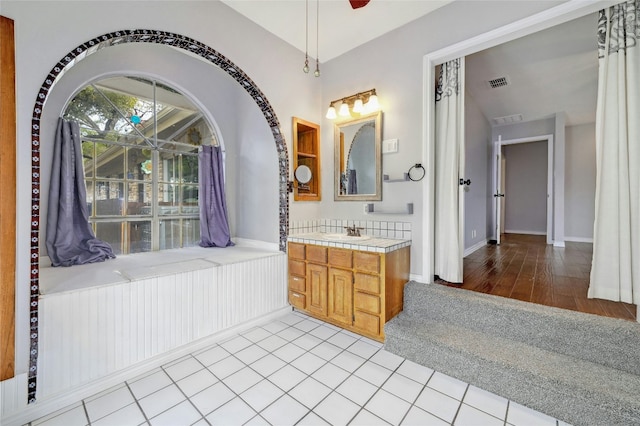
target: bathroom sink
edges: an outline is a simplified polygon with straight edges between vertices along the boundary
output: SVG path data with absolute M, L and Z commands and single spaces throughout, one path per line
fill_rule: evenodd
M 340 242 L 358 242 L 365 241 L 371 239 L 371 237 L 367 235 L 357 236 L 351 236 L 344 234 L 334 233 L 332 234 L 322 234 L 322 238 L 326 240 Z

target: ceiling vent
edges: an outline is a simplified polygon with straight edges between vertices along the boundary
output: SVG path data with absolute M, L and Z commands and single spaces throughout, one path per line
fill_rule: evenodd
M 508 78 L 505 76 L 490 80 L 488 82 L 489 87 L 494 89 L 506 86 L 509 84 Z
M 523 119 L 522 114 L 515 114 L 513 115 L 505 116 L 501 117 L 497 117 L 492 119 L 494 125 L 501 125 L 510 124 L 522 121 Z

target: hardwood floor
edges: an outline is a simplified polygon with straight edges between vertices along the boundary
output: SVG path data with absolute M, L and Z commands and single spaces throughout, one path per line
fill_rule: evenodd
M 587 294 L 592 254 L 592 244 L 588 243 L 567 242 L 565 248 L 556 248 L 551 245 L 547 245 L 545 236 L 513 234 L 504 234 L 500 245 L 488 245 L 464 258 L 464 281 L 462 285 L 448 283 L 442 280 L 436 281 L 441 284 L 514 299 L 588 313 L 628 320 L 636 320 L 636 305 L 599 299 L 588 299 Z

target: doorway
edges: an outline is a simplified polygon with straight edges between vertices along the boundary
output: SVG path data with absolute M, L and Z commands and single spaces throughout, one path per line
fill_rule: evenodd
M 553 209 L 554 189 L 553 180 L 554 158 L 554 135 L 539 136 L 507 140 L 498 139 L 494 144 L 494 151 L 492 165 L 494 193 L 493 220 L 493 242 L 500 245 L 502 233 L 542 234 L 546 235 L 546 244 L 553 244 Z M 542 211 L 541 205 L 545 205 L 546 213 Z M 510 166 L 507 174 L 507 162 Z M 507 207 L 510 214 L 506 215 Z M 509 151 L 511 155 L 504 155 Z

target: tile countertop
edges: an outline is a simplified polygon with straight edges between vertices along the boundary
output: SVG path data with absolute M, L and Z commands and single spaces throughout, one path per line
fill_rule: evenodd
M 315 232 L 307 233 L 295 234 L 288 236 L 287 240 L 290 242 L 319 245 L 322 246 L 343 248 L 364 251 L 383 253 L 391 252 L 411 245 L 411 240 L 376 237 L 370 237 L 366 239 L 360 239 L 357 237 L 349 237 L 344 234 L 339 234 Z

